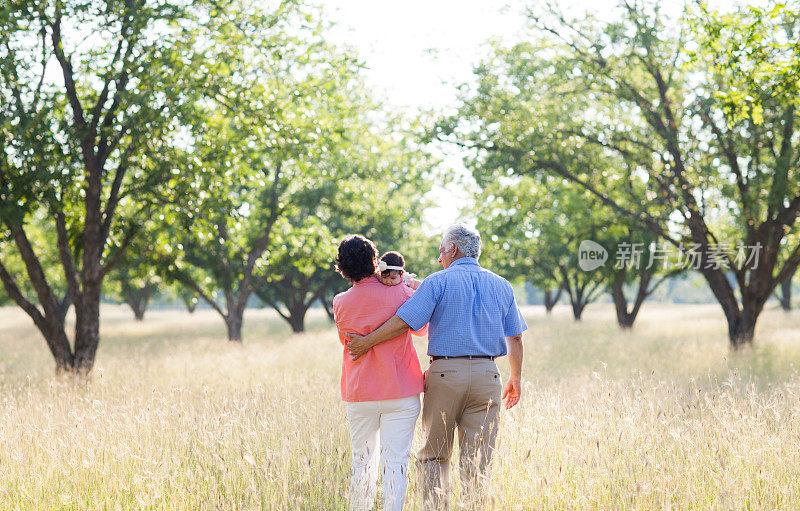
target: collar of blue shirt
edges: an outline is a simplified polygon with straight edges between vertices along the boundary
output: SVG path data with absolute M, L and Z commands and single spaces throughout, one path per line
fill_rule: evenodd
M 470 257 L 463 257 L 458 259 L 457 259 L 450 264 L 450 268 L 451 267 L 458 265 L 476 265 L 480 266 L 476 258 Z

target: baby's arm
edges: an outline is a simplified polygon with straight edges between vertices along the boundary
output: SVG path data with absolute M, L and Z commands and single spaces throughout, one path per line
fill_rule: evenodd
M 403 282 L 414 290 L 418 289 L 421 284 L 421 280 L 416 279 L 416 275 L 412 273 L 407 273 L 407 272 L 403 274 Z

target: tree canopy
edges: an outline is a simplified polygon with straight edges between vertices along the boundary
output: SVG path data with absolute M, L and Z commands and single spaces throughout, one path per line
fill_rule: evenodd
M 618 21 L 604 22 L 591 17 L 572 19 L 556 8 L 530 10 L 530 40 L 511 46 L 497 46 L 492 56 L 476 69 L 478 85 L 465 95 L 460 113 L 438 127 L 441 137 L 474 149 L 481 166 L 504 169 L 512 175 L 557 175 L 578 184 L 617 214 L 630 218 L 684 252 L 700 253 L 699 268 L 725 313 L 732 346 L 751 342 L 757 317 L 776 286 L 800 265 L 800 246 L 786 235 L 796 231 L 800 202 L 796 86 L 790 83 L 799 63 L 797 11 L 783 5 L 769 11 L 743 7 L 728 15 L 704 8 L 677 21 L 667 19 L 655 3 L 620 2 Z M 724 266 L 717 264 L 715 247 L 740 245 L 758 256 L 758 262 L 723 251 Z M 596 154 L 618 157 L 618 170 L 595 168 Z M 730 218 L 736 228 L 725 232 L 715 229 L 722 217 Z M 755 78 L 743 78 L 756 68 Z
M 175 143 L 177 113 L 189 90 L 185 62 L 192 62 L 195 30 L 211 3 L 120 1 L 47 2 L 36 0 L 13 0 L 0 7 L 0 196 L 0 218 L 2 234 L 0 277 L 7 294 L 30 316 L 46 340 L 60 370 L 85 372 L 91 369 L 99 341 L 99 306 L 103 280 L 123 254 L 136 231 L 137 220 L 149 216 L 153 205 L 168 197 L 176 170 L 167 165 L 154 165 L 150 156 Z M 44 268 L 42 252 L 33 245 L 29 227 L 35 217 L 54 233 L 61 273 L 76 312 L 75 332 L 71 344 L 65 331 L 63 299 L 59 298 L 53 278 Z M 5 264 L 9 253 L 17 253 L 25 271 L 14 271 Z M 35 292 L 26 295 L 24 280 Z

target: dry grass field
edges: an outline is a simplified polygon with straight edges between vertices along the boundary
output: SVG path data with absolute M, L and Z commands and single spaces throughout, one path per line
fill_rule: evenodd
M 109 306 L 104 309 L 101 348 L 89 383 L 55 380 L 48 352 L 29 320 L 12 307 L 0 311 L 0 509 L 347 509 L 349 439 L 343 406 L 338 395 L 341 348 L 329 322 L 313 310 L 305 334 L 293 336 L 271 311 L 247 311 L 243 347 L 226 343 L 222 321 L 211 312 L 150 311 L 143 323 L 136 323 L 127 309 Z M 766 311 L 760 322 L 755 348 L 741 353 L 729 353 L 721 311 L 715 306 L 670 306 L 647 303 L 633 333 L 620 333 L 608 305 L 591 305 L 581 323 L 573 323 L 565 307 L 547 318 L 539 308 L 528 308 L 523 403 L 504 415 L 491 491 L 495 509 L 799 509 L 800 501 L 800 312 Z M 413 467 L 407 507 L 418 509 Z M 424 355 L 424 338 L 417 346 Z

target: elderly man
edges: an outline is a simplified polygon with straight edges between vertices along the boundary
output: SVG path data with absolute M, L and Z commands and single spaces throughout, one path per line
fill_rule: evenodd
M 448 489 L 448 468 L 456 428 L 459 434 L 461 477 L 467 494 L 471 499 L 479 494 L 477 486 L 488 474 L 498 429 L 502 382 L 494 358 L 508 354 L 510 366 L 509 379 L 502 392 L 506 408 L 512 408 L 520 400 L 523 351 L 522 332 L 528 328 L 518 309 L 511 285 L 503 278 L 481 267 L 478 262 L 482 241 L 478 232 L 462 223 L 447 228 L 440 245 L 438 261 L 445 269 L 425 278 L 416 293 L 398 309 L 397 313 L 379 328 L 366 336 L 348 335 L 350 352 L 355 360 L 377 344 L 396 337 L 408 328 L 417 330 L 429 323 L 428 354 L 431 358 L 431 365 L 426 373 L 422 418 L 424 443 L 416 458 L 426 507 L 446 505 Z

